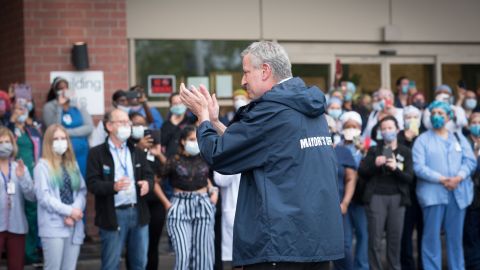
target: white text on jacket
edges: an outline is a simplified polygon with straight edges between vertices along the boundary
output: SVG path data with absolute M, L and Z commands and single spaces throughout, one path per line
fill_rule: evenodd
M 332 138 L 328 136 L 319 136 L 317 137 L 311 137 L 305 138 L 300 140 L 300 143 L 301 149 L 312 147 L 321 146 L 332 145 Z

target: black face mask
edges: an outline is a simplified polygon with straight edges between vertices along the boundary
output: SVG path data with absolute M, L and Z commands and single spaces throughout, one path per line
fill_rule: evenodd
M 425 107 L 425 102 L 419 101 L 415 101 L 411 104 L 415 107 L 421 110 L 423 110 Z

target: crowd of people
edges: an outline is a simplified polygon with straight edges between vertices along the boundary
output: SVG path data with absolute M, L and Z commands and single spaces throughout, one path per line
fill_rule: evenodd
M 382 88 L 372 94 L 358 93 L 356 85 L 338 76 L 330 90 L 323 95 L 316 87 L 308 88 L 290 73 L 281 74 L 265 60 L 259 69 L 264 77 L 253 77 L 256 60 L 262 60 L 262 49 L 279 58 L 287 71 L 292 67 L 282 48 L 272 43 L 253 43 L 242 55 L 244 72 L 243 88 L 233 92 L 233 110 L 219 113 L 217 100 L 202 86 L 182 89 L 169 97 L 169 110 L 164 119 L 157 109 L 150 107 L 143 87 L 134 86 L 127 90 L 118 90 L 110 97 L 113 107 L 96 126 L 85 108 L 76 105 L 74 92 L 66 79 L 59 77 L 53 79 L 41 119 L 37 118 L 29 84 L 13 84 L 8 91 L 0 91 L 0 187 L 0 254 L 6 252 L 8 269 L 23 269 L 25 264 L 43 262 L 44 269 L 75 269 L 85 235 L 85 211 L 95 211 L 95 225 L 99 228 L 102 269 L 118 269 L 124 250 L 127 269 L 158 269 L 158 247 L 164 224 L 176 257 L 175 269 L 222 269 L 222 262 L 233 262 L 237 266 L 282 261 L 304 262 L 331 261 L 333 269 L 384 269 L 383 239 L 386 240 L 387 269 L 442 269 L 442 232 L 445 236 L 448 269 L 480 269 L 480 113 L 476 91 L 457 86 L 455 93 L 447 84 L 436 87 L 433 101 L 428 104 L 425 94 L 429 89 L 417 89 L 414 82 L 405 77 L 398 78 L 394 91 Z M 86 209 L 87 191 L 95 197 L 95 209 Z M 287 143 L 299 129 L 304 133 L 294 144 Z M 337 179 L 337 183 L 316 180 L 324 178 Z M 418 254 L 414 254 L 413 242 L 416 238 Z M 327 269 L 318 265 L 307 269 Z

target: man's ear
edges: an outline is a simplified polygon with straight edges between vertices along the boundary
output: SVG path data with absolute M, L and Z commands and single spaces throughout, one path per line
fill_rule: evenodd
M 109 134 L 110 133 L 112 129 L 112 123 L 111 122 L 108 122 L 104 123 L 105 125 L 106 132 L 107 130 Z
M 272 70 L 270 65 L 266 63 L 262 64 L 262 80 L 265 81 L 266 81 L 271 78 L 272 74 Z

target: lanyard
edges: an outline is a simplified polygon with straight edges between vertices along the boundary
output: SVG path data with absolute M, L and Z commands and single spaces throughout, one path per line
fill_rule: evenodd
M 0 172 L 2 176 L 4 183 L 5 192 L 8 194 L 8 184 L 11 179 L 11 161 L 9 161 L 9 167 L 8 178 L 4 175 L 3 171 L 0 170 Z
M 118 149 L 118 148 L 115 147 L 115 152 L 121 167 L 122 168 L 124 172 L 124 176 L 128 176 L 127 158 L 127 146 L 125 146 L 124 155 L 124 163 L 122 163 Z

